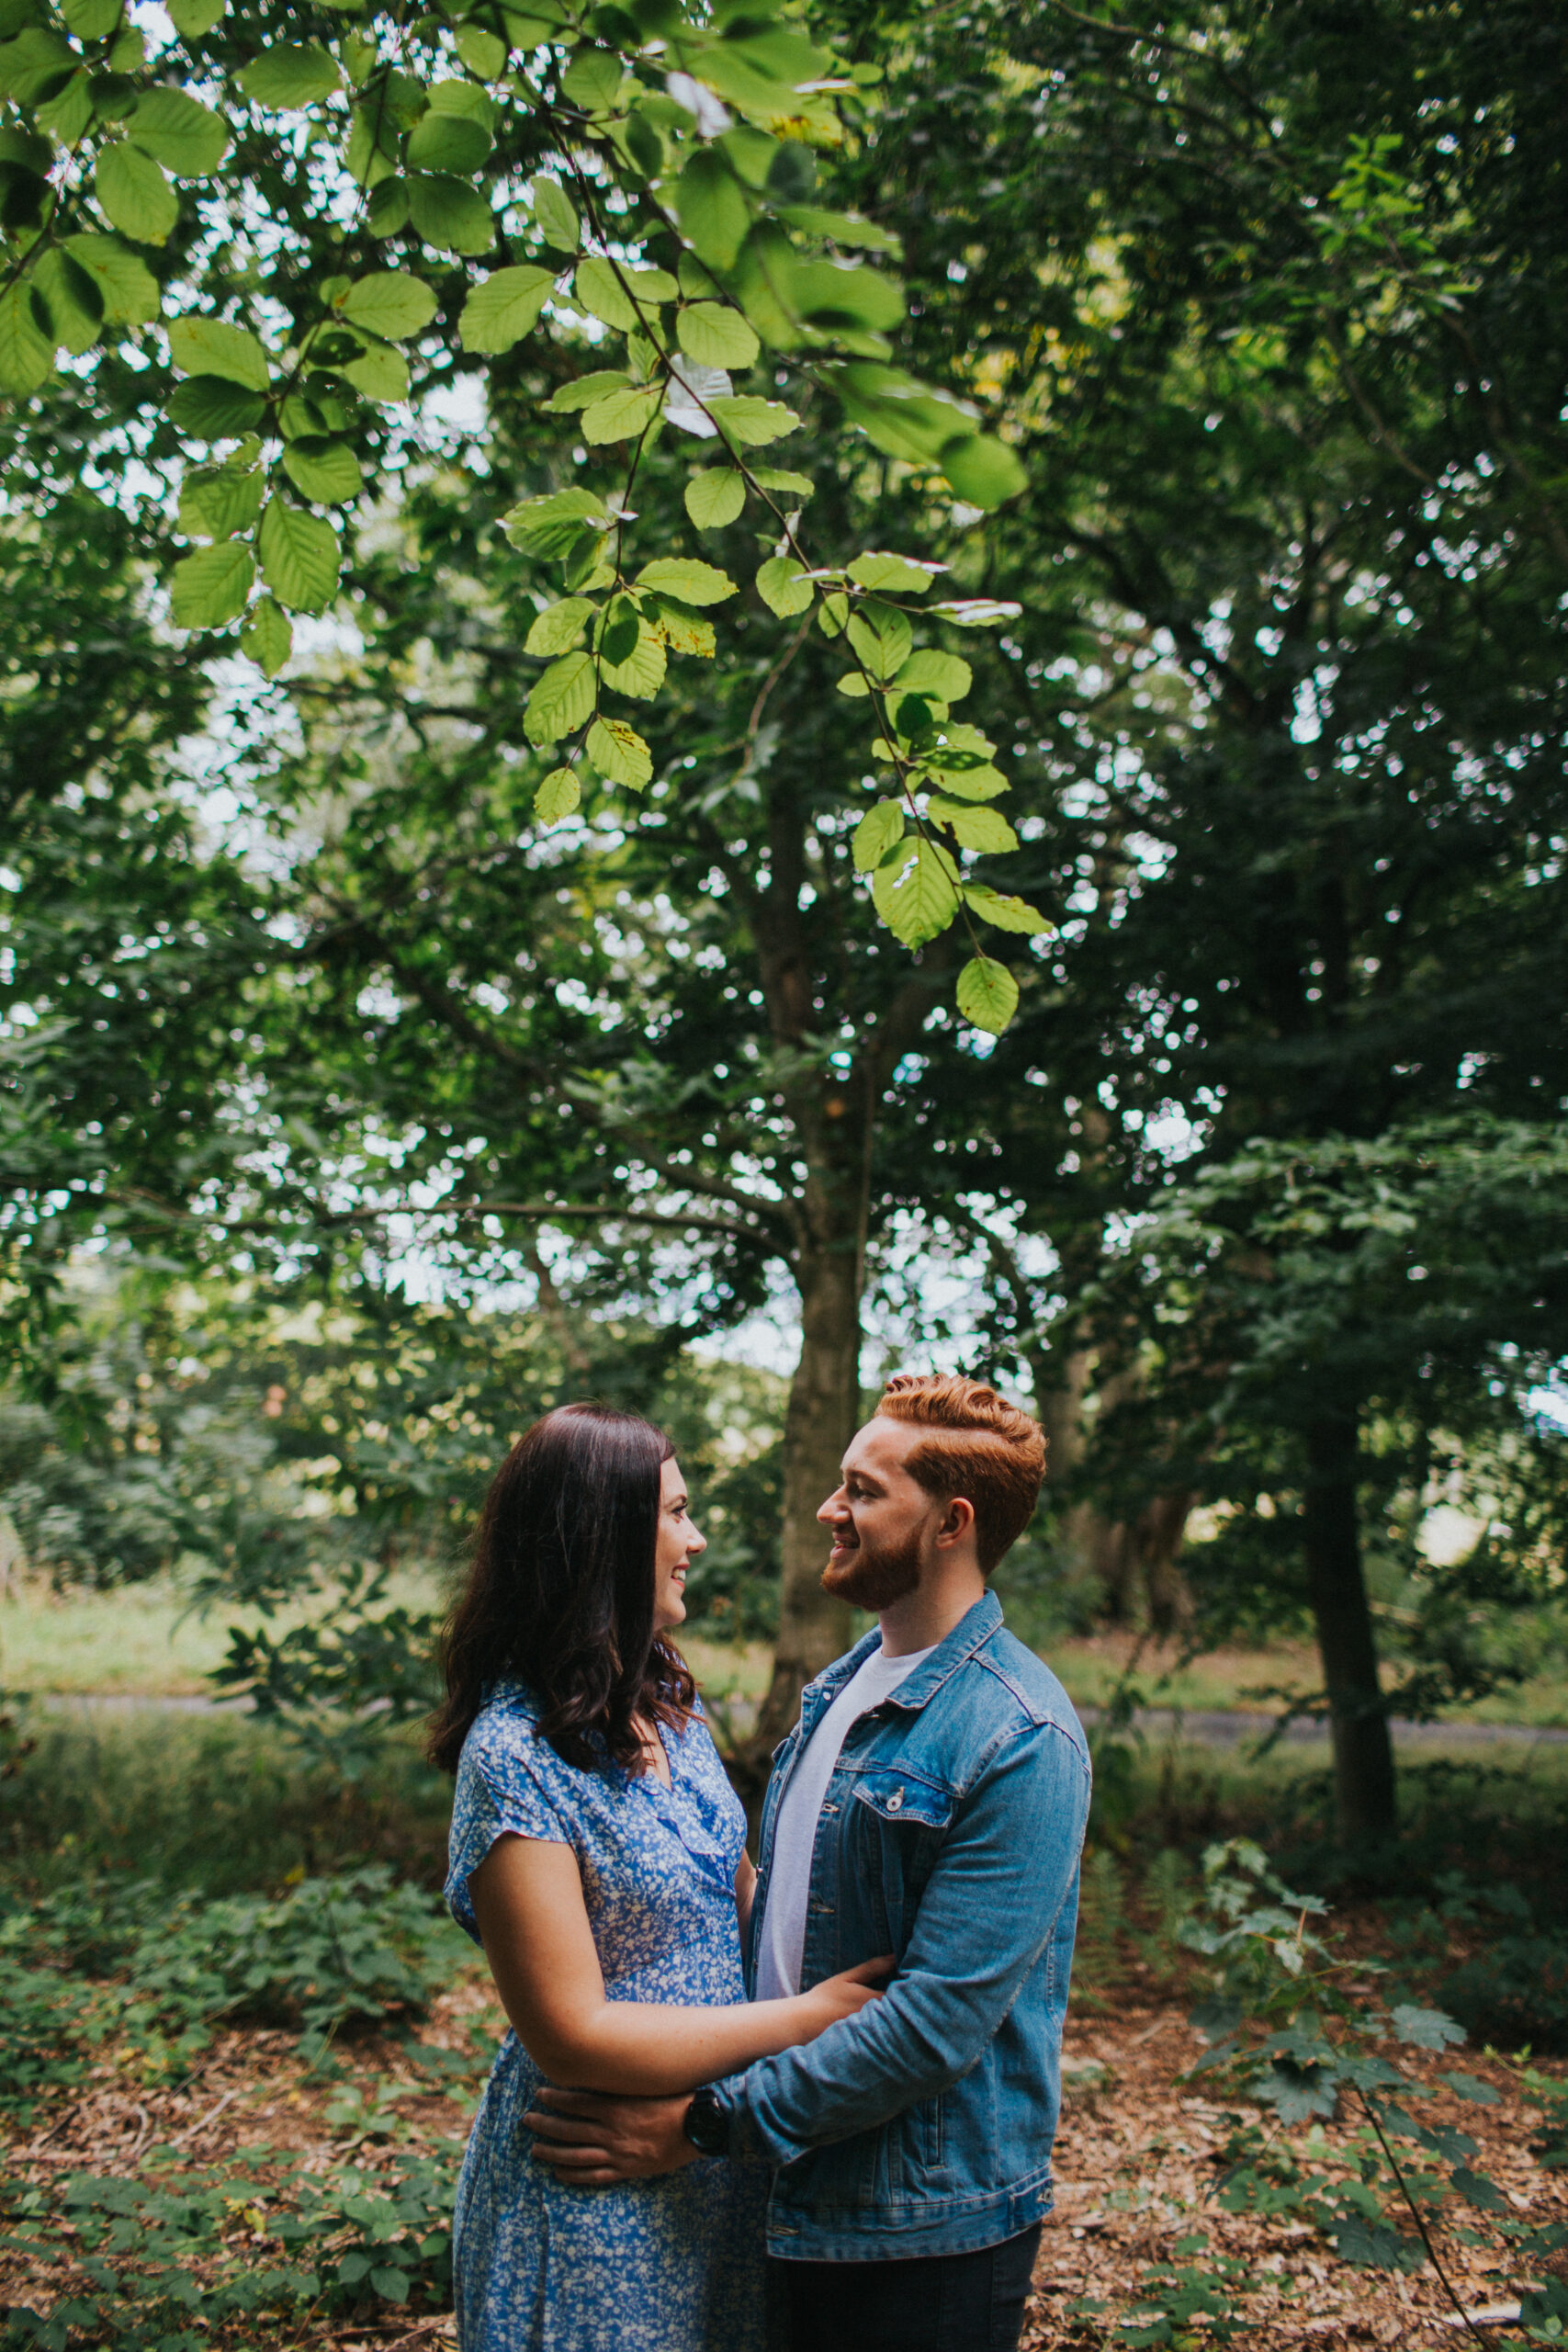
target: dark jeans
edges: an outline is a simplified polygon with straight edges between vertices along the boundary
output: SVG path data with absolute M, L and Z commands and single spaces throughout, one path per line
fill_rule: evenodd
M 980 2251 L 960 2255 L 872 2261 L 769 2261 L 770 2288 L 783 2344 L 789 2352 L 1015 2352 L 1041 2232 L 1038 2222 L 1019 2235 Z

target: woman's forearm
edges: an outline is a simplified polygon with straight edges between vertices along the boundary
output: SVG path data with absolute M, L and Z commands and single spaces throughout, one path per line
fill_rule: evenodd
M 797 1999 L 779 1999 L 708 2008 L 604 2001 L 552 2030 L 518 2030 L 530 2056 L 557 2086 L 637 2096 L 667 2096 L 687 2091 L 811 2039 L 811 2028 Z

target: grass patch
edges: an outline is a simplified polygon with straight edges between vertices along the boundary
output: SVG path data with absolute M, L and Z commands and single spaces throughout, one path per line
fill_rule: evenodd
M 279 1891 L 295 1876 L 317 1877 L 370 1861 L 386 1862 L 403 1879 L 434 1888 L 443 1876 L 451 1783 L 424 1765 L 409 1736 L 389 1738 L 380 1768 L 361 1783 L 348 1784 L 326 1770 L 307 1768 L 286 1736 L 268 1725 L 225 1714 L 130 1716 L 90 1720 L 34 1709 L 27 1723 L 28 1749 L 0 1785 L 0 1876 L 28 1897 L 106 1876 L 216 1895 Z

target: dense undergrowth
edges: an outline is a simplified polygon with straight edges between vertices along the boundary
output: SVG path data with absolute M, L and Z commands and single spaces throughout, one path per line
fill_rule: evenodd
M 278 1734 L 235 1719 L 128 1719 L 91 1726 L 47 1714 L 14 1730 L 0 1803 L 0 2176 L 10 2308 L 2 2342 L 59 2352 L 193 2352 L 197 2344 L 299 2344 L 363 2312 L 438 2313 L 449 2294 L 449 2214 L 462 2126 L 494 2044 L 484 2030 L 456 2049 L 419 2038 L 420 2019 L 473 1957 L 439 1906 L 446 1792 L 403 1740 L 389 1740 L 378 1771 L 351 1783 L 300 1760 Z M 1490 2045 L 1510 2056 L 1509 2084 L 1546 2119 L 1541 2162 L 1568 2163 L 1568 2110 L 1547 2053 L 1568 2052 L 1568 1928 L 1556 1864 L 1568 1803 L 1568 1770 L 1430 1763 L 1405 1772 L 1406 1834 L 1391 1855 L 1343 1857 L 1331 1849 L 1322 1778 L 1292 1758 L 1157 1752 L 1103 1740 L 1074 1984 L 1079 2015 L 1108 2014 L 1129 1996 L 1223 2004 L 1206 2091 L 1233 2102 L 1220 2210 L 1290 2214 L 1345 2260 L 1416 2266 L 1477 2220 L 1498 2236 L 1537 2342 L 1562 2340 L 1568 2301 L 1543 2265 L 1562 2238 L 1504 2211 L 1468 2162 L 1458 2126 L 1421 2120 L 1422 2085 L 1403 2080 L 1402 2040 Z M 151 2124 L 132 2160 L 61 2166 L 49 2145 L 105 2085 L 155 2108 L 196 2081 L 234 2026 L 270 2029 L 322 2114 L 327 2155 L 251 2143 L 220 2163 L 202 2162 Z M 1242 2282 L 1196 2250 L 1148 2277 L 1137 2309 L 1083 2308 L 1075 2317 L 1086 2345 L 1222 2342 L 1237 2327 Z M 422 2120 L 402 2110 L 418 2083 L 462 2102 Z

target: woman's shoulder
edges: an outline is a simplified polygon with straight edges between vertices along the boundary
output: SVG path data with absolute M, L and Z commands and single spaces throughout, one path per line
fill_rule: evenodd
M 514 1760 L 537 1749 L 553 1759 L 553 1751 L 537 1736 L 539 1702 L 528 1686 L 510 1677 L 490 1685 L 464 1741 L 462 1762 L 479 1768 Z

